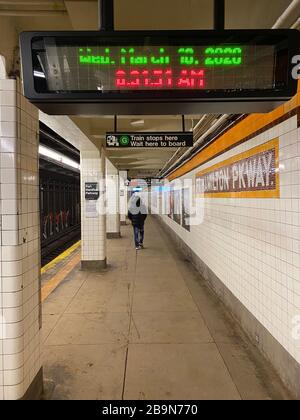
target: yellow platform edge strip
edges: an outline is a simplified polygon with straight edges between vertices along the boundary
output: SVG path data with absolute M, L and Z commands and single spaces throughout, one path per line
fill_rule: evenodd
M 67 264 L 63 267 L 42 287 L 41 294 L 41 301 L 44 302 L 47 298 L 60 284 L 73 270 L 76 266 L 80 263 L 81 257 L 79 253 L 76 253 L 70 260 Z
M 54 268 L 56 264 L 57 264 L 62 261 L 68 257 L 76 250 L 80 247 L 81 243 L 81 241 L 79 241 L 73 245 L 45 266 L 41 268 L 41 272 L 42 276 L 44 274 L 52 268 Z

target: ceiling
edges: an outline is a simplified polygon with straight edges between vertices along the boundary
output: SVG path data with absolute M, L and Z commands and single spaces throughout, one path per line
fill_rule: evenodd
M 213 0 L 115 0 L 115 29 L 211 29 L 213 22 Z M 9 20 L 18 32 L 26 30 L 98 30 L 98 0 L 0 0 L 0 18 Z M 244 28 L 270 28 L 290 4 L 292 0 L 230 0 L 226 0 L 226 27 L 231 29 Z M 125 150 L 119 151 L 108 151 L 108 155 L 112 162 L 120 169 L 129 169 L 132 176 L 155 175 L 166 163 L 177 150 Z M 176 131 L 181 129 L 181 116 L 147 117 L 136 117 L 127 116 L 118 118 L 118 129 L 125 131 Z M 106 132 L 114 129 L 114 117 L 94 117 L 89 118 L 77 116 L 71 119 L 91 141 L 98 146 L 102 144 Z M 203 116 L 199 115 L 187 118 L 186 129 L 191 130 Z M 289 26 L 296 21 L 298 16 L 294 16 L 288 24 Z M 144 120 L 144 124 L 138 124 L 134 123 L 139 120 Z
M 128 29 L 211 29 L 213 24 L 213 0 L 115 0 L 115 26 L 116 30 Z M 16 23 L 21 30 L 48 30 L 61 29 L 94 30 L 98 29 L 98 0 L 0 0 L 0 10 L 6 12 L 6 16 L 16 16 Z M 242 0 L 226 0 L 226 27 L 231 29 L 240 28 L 270 28 L 291 2 L 291 0 Z

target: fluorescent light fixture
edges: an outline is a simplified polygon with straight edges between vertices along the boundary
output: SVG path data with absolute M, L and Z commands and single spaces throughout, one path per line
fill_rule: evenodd
M 141 120 L 136 120 L 131 122 L 131 125 L 134 126 L 140 126 L 145 124 L 145 122 L 142 118 Z
M 75 169 L 80 170 L 80 164 L 65 156 L 51 149 L 41 145 L 39 147 L 39 154 L 46 157 L 70 167 Z
M 34 76 L 39 78 L 43 78 L 45 79 L 46 77 L 44 73 L 39 71 L 34 70 L 36 71 L 34 71 Z

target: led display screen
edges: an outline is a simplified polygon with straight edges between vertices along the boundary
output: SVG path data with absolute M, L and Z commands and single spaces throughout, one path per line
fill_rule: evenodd
M 25 96 L 42 109 L 53 114 L 67 112 L 74 114 L 99 112 L 109 114 L 145 114 L 221 112 L 251 112 L 268 111 L 295 95 L 298 81 L 292 78 L 292 58 L 299 53 L 299 32 L 292 30 L 227 30 L 220 33 L 213 31 L 143 31 L 89 32 L 26 32 L 21 34 L 20 41 Z
M 274 46 L 216 45 L 194 46 L 196 45 L 156 46 L 151 45 L 143 46 L 114 46 L 108 45 L 100 46 L 80 45 L 76 46 L 56 45 L 54 39 L 45 39 L 45 48 L 37 54 L 37 67 L 34 73 L 38 90 L 43 89 L 39 79 L 45 78 L 47 91 L 96 91 L 100 92 L 113 91 L 156 90 L 229 90 L 234 91 L 244 89 L 272 89 L 275 85 L 274 75 L 275 61 L 275 51 Z

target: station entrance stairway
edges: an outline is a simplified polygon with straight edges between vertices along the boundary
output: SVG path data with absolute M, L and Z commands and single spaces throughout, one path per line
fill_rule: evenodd
M 81 271 L 79 263 L 67 276 L 45 301 L 43 307 L 43 323 L 45 399 L 152 400 L 212 400 L 292 399 L 269 364 L 243 334 L 238 325 L 206 285 L 192 266 L 180 253 L 154 217 L 149 217 L 146 222 L 145 237 L 145 249 L 137 252 L 133 244 L 132 229 L 129 225 L 122 228 L 122 238 L 108 241 L 109 268 L 101 273 Z

